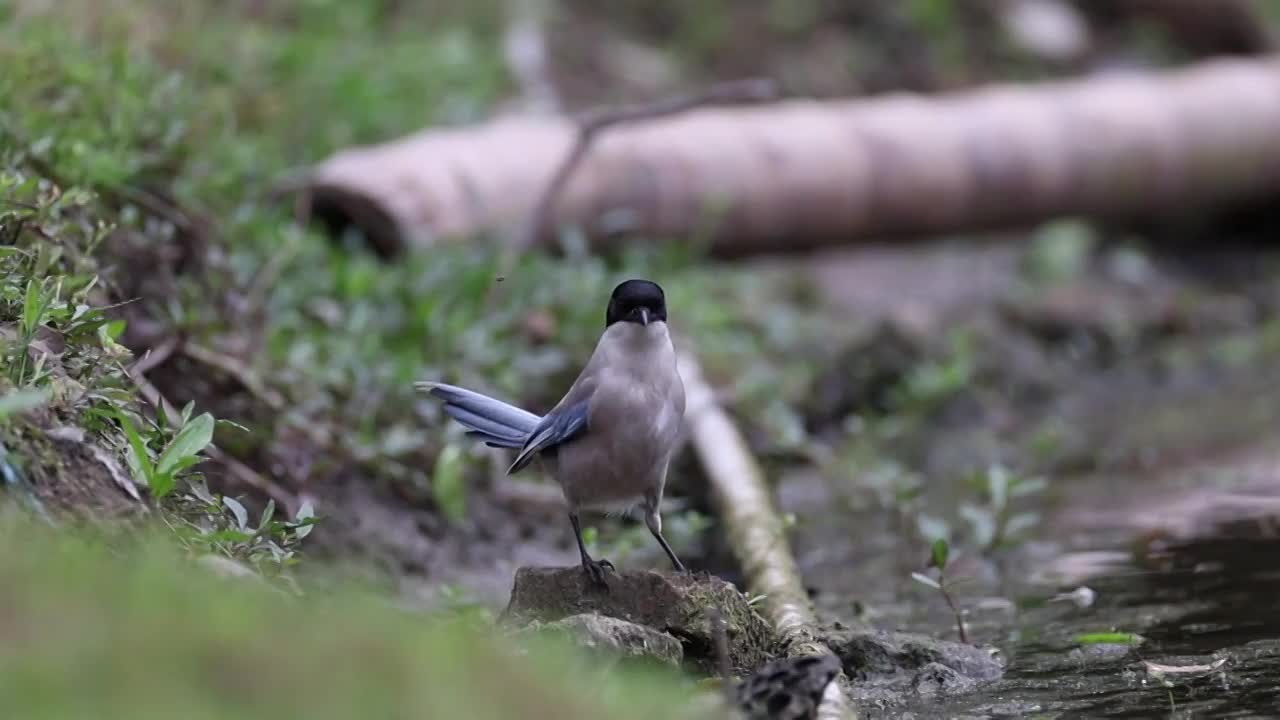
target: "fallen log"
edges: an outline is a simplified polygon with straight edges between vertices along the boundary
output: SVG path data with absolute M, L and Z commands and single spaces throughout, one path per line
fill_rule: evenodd
M 595 142 L 559 194 L 537 242 L 553 241 L 555 228 L 576 227 L 599 246 L 623 234 L 670 240 L 705 232 L 714 251 L 725 255 L 793 250 L 888 236 L 997 229 L 1065 214 L 1140 217 L 1262 196 L 1280 190 L 1280 56 L 1253 60 L 1215 60 L 1167 73 L 1118 73 L 1028 87 L 1007 85 L 930 97 L 905 94 L 832 102 L 793 100 L 754 107 L 704 108 L 613 129 Z M 578 124 L 568 118 L 506 118 L 471 128 L 430 129 L 387 144 L 343 150 L 306 173 L 299 184 L 317 214 L 338 225 L 354 224 L 384 253 L 484 232 L 505 232 L 517 237 L 577 137 Z

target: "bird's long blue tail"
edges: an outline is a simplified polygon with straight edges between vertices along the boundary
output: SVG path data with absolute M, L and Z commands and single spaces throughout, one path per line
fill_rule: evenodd
M 494 447 L 521 448 L 542 419 L 537 415 L 496 399 L 462 388 L 442 383 L 428 382 L 415 382 L 415 388 L 427 392 L 444 401 L 445 412 L 469 430 L 468 434 Z

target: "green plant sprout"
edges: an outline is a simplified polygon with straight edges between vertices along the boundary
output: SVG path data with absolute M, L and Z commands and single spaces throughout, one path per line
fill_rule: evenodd
M 946 569 L 949 558 L 949 545 L 945 539 L 939 538 L 932 543 L 930 558 L 927 569 L 937 569 L 937 578 L 921 572 L 915 572 L 911 574 L 912 579 L 939 592 L 954 616 L 960 641 L 967 644 L 969 642 L 961 610 L 950 590 L 949 581 L 946 575 Z
M 156 454 L 151 447 L 163 427 L 157 426 L 151 436 L 145 440 L 125 413 L 117 411 L 116 416 L 128 440 L 129 452 L 126 457 L 136 483 L 147 486 L 154 498 L 163 498 L 173 491 L 176 486 L 179 473 L 199 463 L 204 459 L 201 454 L 212 441 L 215 422 L 211 414 L 205 413 L 193 419 L 188 419 L 193 405 L 189 404 L 183 412 L 182 424 L 163 450 Z

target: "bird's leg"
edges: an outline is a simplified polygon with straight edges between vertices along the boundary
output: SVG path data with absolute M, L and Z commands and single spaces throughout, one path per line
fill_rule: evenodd
M 662 534 L 661 529 L 662 522 L 658 507 L 660 503 L 660 498 L 647 498 L 645 504 L 645 522 L 648 528 L 672 562 L 677 572 L 685 572 L 686 568 L 675 554 Z
M 570 512 L 569 516 L 574 532 L 580 554 L 582 566 L 588 577 L 594 585 L 607 589 L 605 569 L 616 570 L 611 562 L 605 559 L 594 560 L 589 556 L 582 538 L 579 518 L 577 512 Z

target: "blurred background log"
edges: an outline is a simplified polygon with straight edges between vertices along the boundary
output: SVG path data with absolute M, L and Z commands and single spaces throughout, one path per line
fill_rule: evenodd
M 597 248 L 625 235 L 671 240 L 703 235 L 718 255 L 800 250 L 886 237 L 1006 228 L 1066 214 L 1137 219 L 1268 196 L 1280 189 L 1280 58 L 1221 59 L 1166 73 L 1114 72 L 1079 80 L 1024 86 L 1003 85 L 933 96 L 900 93 L 859 100 L 793 101 L 748 108 L 701 109 L 612 131 L 595 142 L 552 208 L 548 228 L 578 228 Z M 336 229 L 354 224 L 384 254 L 490 230 L 516 235 L 575 139 L 575 124 L 565 118 L 511 118 L 472 128 L 432 129 L 387 144 L 343 150 L 314 169 L 303 183 L 315 214 Z M 554 241 L 555 233 L 543 232 L 538 241 Z

